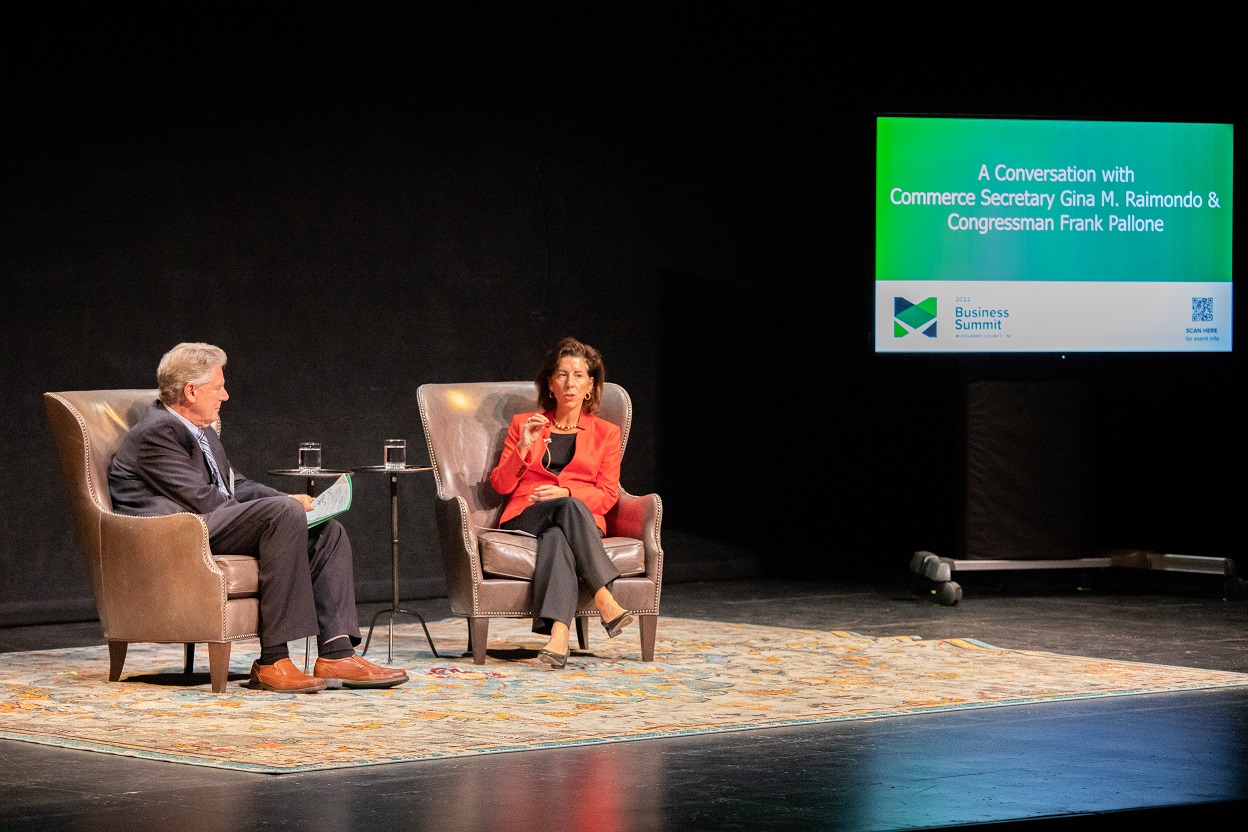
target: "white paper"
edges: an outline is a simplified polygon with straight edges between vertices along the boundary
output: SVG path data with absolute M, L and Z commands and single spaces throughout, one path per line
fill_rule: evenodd
M 307 514 L 307 520 L 309 527 L 342 513 L 350 508 L 352 497 L 351 475 L 344 474 L 337 477 L 336 481 L 313 500 L 312 509 Z

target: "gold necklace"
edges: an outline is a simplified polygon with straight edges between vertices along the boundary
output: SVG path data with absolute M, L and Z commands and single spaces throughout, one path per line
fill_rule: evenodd
M 565 431 L 569 431 L 574 430 L 579 428 L 579 418 L 577 422 L 571 425 L 564 425 L 557 421 L 553 420 L 552 421 L 554 425 L 557 429 Z

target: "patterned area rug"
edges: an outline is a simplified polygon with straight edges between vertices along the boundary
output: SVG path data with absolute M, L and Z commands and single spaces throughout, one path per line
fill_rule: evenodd
M 418 623 L 396 625 L 394 663 L 409 669 L 410 683 L 384 691 L 328 691 L 313 695 L 280 695 L 241 687 L 259 644 L 245 641 L 235 646 L 228 692 L 217 696 L 208 689 L 206 672 L 184 676 L 179 645 L 131 645 L 122 683 L 108 683 L 105 646 L 6 654 L 0 673 L 0 738 L 252 772 L 283 773 L 533 749 L 1085 698 L 1248 685 L 1248 675 L 996 648 L 970 639 L 925 640 L 913 637 L 867 637 L 844 631 L 825 632 L 661 618 L 655 662 L 640 661 L 636 625 L 615 641 L 594 631 L 588 653 L 574 652 L 564 670 L 553 670 L 535 660 L 543 639 L 529 632 L 527 622 L 498 619 L 491 623 L 490 661 L 479 667 L 464 655 L 467 627 L 461 618 L 428 624 L 443 659 L 433 657 Z M 386 660 L 386 632 L 379 630 L 369 653 L 374 660 Z

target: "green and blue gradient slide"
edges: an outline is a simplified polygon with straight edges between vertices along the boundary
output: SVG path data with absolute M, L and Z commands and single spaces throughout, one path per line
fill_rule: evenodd
M 875 277 L 877 352 L 1030 351 L 1227 351 L 1231 350 L 1233 199 L 1233 124 L 889 116 L 877 118 Z

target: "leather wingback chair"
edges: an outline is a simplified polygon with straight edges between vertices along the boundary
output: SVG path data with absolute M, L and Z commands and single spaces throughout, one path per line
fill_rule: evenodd
M 232 641 L 258 636 L 258 561 L 254 557 L 213 553 L 209 550 L 207 526 L 198 514 L 182 513 L 156 517 L 135 517 L 113 513 L 108 481 L 108 467 L 124 436 L 157 397 L 157 390 L 100 390 L 44 393 L 44 402 L 79 542 L 85 559 L 110 656 L 109 681 L 119 681 L 129 642 L 179 643 L 185 645 L 186 673 L 192 673 L 195 643 L 208 643 L 210 688 L 219 693 L 226 690 Z
M 495 531 L 505 500 L 490 486 L 489 474 L 500 458 L 512 415 L 538 407 L 532 381 L 421 385 L 418 389 L 418 404 L 436 484 L 436 516 L 452 613 L 468 618 L 470 647 L 476 664 L 485 664 L 490 617 L 532 617 L 534 613 L 531 585 L 535 555 L 535 540 Z M 621 574 L 612 587 L 615 600 L 638 617 L 643 661 L 653 660 L 662 581 L 661 502 L 657 494 L 632 496 L 621 485 L 618 502 L 606 516 L 607 532 L 603 546 Z M 631 399 L 622 387 L 608 382 L 597 415 L 621 427 L 622 453 L 628 442 L 632 413 Z M 588 649 L 588 623 L 599 617 L 589 589 L 582 585 L 577 608 L 576 628 L 580 649 Z

